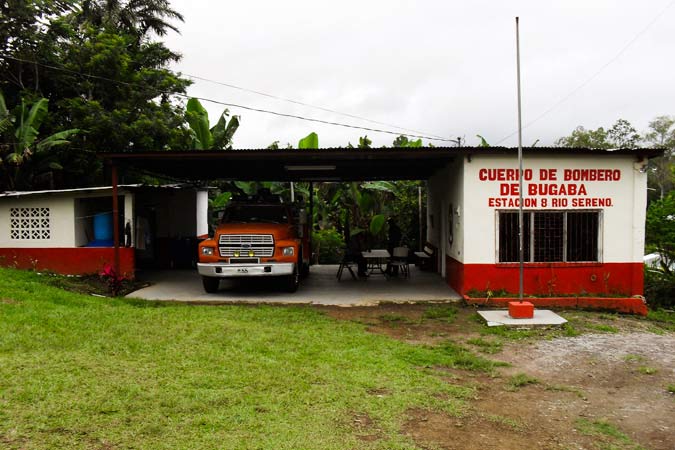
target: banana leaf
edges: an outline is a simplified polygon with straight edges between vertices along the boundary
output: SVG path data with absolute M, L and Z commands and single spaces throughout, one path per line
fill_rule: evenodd
M 304 138 L 300 139 L 298 146 L 299 149 L 319 149 L 319 140 L 318 136 L 314 131 Z
M 371 220 L 369 228 L 370 232 L 373 236 L 377 236 L 382 232 L 384 225 L 386 221 L 386 217 L 382 214 L 379 214 L 374 216 Z
M 207 111 L 196 98 L 191 98 L 187 101 L 185 118 L 189 125 L 193 136 L 193 149 L 207 149 L 211 148 L 213 141 L 213 137 L 209 127 L 209 120 Z

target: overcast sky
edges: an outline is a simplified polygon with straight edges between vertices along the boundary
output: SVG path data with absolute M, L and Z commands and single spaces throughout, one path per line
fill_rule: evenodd
M 613 0 L 405 1 L 343 0 L 339 2 L 309 1 L 218 1 L 172 0 L 172 6 L 186 17 L 179 35 L 173 33 L 163 39 L 169 48 L 182 54 L 184 59 L 173 68 L 181 72 L 247 88 L 434 135 L 465 138 L 467 145 L 478 145 L 476 134 L 482 134 L 491 145 L 517 146 L 517 122 L 515 16 L 520 16 L 521 61 L 523 90 L 523 124 L 527 124 L 558 104 L 553 110 L 523 131 L 524 146 L 540 139 L 540 145 L 549 145 L 581 124 L 586 128 L 609 127 L 620 117 L 629 121 L 641 132 L 655 116 L 675 114 L 675 41 L 671 27 L 675 20 L 675 0 Z M 318 132 L 321 147 L 343 146 L 367 134 L 375 146 L 392 145 L 393 135 L 336 127 L 232 108 L 231 112 L 242 116 L 241 125 L 234 138 L 234 148 L 262 148 L 274 141 L 296 145 L 298 140 L 312 131 Z M 288 103 L 197 80 L 188 94 L 263 109 L 374 128 L 398 129 Z M 204 102 L 214 124 L 224 107 Z M 576 93 L 559 105 L 558 103 L 577 89 Z

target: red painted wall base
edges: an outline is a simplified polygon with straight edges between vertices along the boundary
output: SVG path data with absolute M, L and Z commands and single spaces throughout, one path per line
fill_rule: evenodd
M 526 264 L 524 272 L 524 290 L 526 295 L 543 296 L 526 299 L 538 307 L 567 307 L 611 310 L 628 313 L 646 315 L 647 307 L 642 298 L 644 285 L 643 275 L 644 268 L 642 263 L 544 263 Z M 489 291 L 496 295 L 501 291 L 512 294 L 517 294 L 519 290 L 519 264 L 465 264 L 446 256 L 446 277 L 448 284 L 471 304 L 505 307 L 513 298 L 485 298 L 484 295 Z M 481 292 L 483 298 L 470 298 L 465 295 L 473 291 Z
M 587 296 L 602 294 L 620 295 L 628 297 L 635 295 L 643 295 L 643 277 L 644 265 L 640 262 L 627 262 L 623 263 L 529 263 L 524 266 L 524 290 L 526 294 L 553 296 L 557 294 L 567 294 Z M 472 290 L 482 292 L 491 291 L 495 293 L 501 291 L 516 294 L 519 290 L 519 264 L 464 264 L 451 258 L 446 257 L 446 272 L 448 284 L 460 294 L 465 294 Z
M 0 266 L 22 269 L 29 269 L 73 275 L 96 274 L 100 272 L 106 264 L 114 265 L 114 248 L 108 247 L 78 247 L 74 248 L 0 248 Z M 135 267 L 135 248 L 120 248 L 120 270 L 125 278 L 133 279 Z

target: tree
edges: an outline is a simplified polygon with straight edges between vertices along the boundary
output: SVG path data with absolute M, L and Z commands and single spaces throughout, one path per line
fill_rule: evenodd
M 21 91 L 25 89 L 39 90 L 38 65 L 21 60 L 33 60 L 43 47 L 61 37 L 60 29 L 51 27 L 51 24 L 75 10 L 75 0 L 5 0 L 0 2 L 0 51 L 4 57 L 0 59 L 0 87 L 3 91 L 8 102 L 14 104 L 19 103 L 22 96 Z
M 652 202 L 647 210 L 646 225 L 646 247 L 648 252 L 659 252 L 658 267 L 645 267 L 645 294 L 651 307 L 665 307 L 672 308 L 675 304 L 675 275 L 674 271 L 675 261 L 675 191 L 670 191 L 663 199 Z
M 582 126 L 578 126 L 569 136 L 559 138 L 555 143 L 556 146 L 598 149 L 625 148 L 634 148 L 638 146 L 641 140 L 640 136 L 629 122 L 623 119 L 618 119 L 610 129 L 606 130 L 602 127 L 592 130 L 587 129 Z
M 635 148 L 639 146 L 642 138 L 633 126 L 625 119 L 618 119 L 615 124 L 611 127 L 607 133 L 608 141 L 616 148 Z
M 611 148 L 611 144 L 607 140 L 607 132 L 601 127 L 596 130 L 588 130 L 582 126 L 578 126 L 569 136 L 559 138 L 554 145 L 562 147 L 570 147 L 593 148 L 604 149 Z
M 414 141 L 409 140 L 407 136 L 399 135 L 393 142 L 393 147 L 397 147 L 397 148 L 401 147 L 414 148 L 421 147 L 423 146 L 421 138 Z
M 652 251 L 657 251 L 661 256 L 661 260 L 662 270 L 668 274 L 672 274 L 672 267 L 675 262 L 675 191 L 672 191 L 662 199 L 651 203 L 647 211 L 646 224 L 646 245 Z
M 359 138 L 359 141 L 358 148 L 364 149 L 368 149 L 371 148 L 372 142 L 372 140 L 367 137 L 367 135 Z
M 87 23 L 96 27 L 112 30 L 116 30 L 136 36 L 139 41 L 151 32 L 163 37 L 170 30 L 179 32 L 178 28 L 172 24 L 170 20 L 184 21 L 183 16 L 171 8 L 168 0 L 129 0 L 125 2 L 118 0 L 83 0 L 81 8 L 81 12 L 77 17 L 78 23 Z
M 481 140 L 480 141 L 479 147 L 490 147 L 489 143 L 486 140 L 483 136 L 477 134 L 476 137 L 477 137 Z
M 675 118 L 668 116 L 659 116 L 649 123 L 650 131 L 646 133 L 645 139 L 650 145 L 664 149 L 664 153 L 662 157 L 652 159 L 649 163 L 649 184 L 659 191 L 659 199 L 664 199 L 665 194 L 673 189 L 673 173 L 672 166 L 673 150 L 675 147 Z
M 69 129 L 58 132 L 38 140 L 39 130 L 48 113 L 48 99 L 41 98 L 30 105 L 23 101 L 15 108 L 13 113 L 7 109 L 3 95 L 0 90 L 0 133 L 2 140 L 0 147 L 0 167 L 2 167 L 2 180 L 0 188 L 5 189 L 20 189 L 31 186 L 34 177 L 40 173 L 63 169 L 50 151 L 53 147 L 69 143 L 68 138 L 78 133 L 79 129 Z
M 185 117 L 190 127 L 192 140 L 192 149 L 231 149 L 233 136 L 239 126 L 239 116 L 234 115 L 228 122 L 229 111 L 226 108 L 221 115 L 217 123 L 213 127 L 209 128 L 209 120 L 207 111 L 196 98 L 190 98 L 187 103 Z
M 190 129 L 185 122 L 183 102 L 174 95 L 184 94 L 190 82 L 168 70 L 168 64 L 180 60 L 180 55 L 169 50 L 160 42 L 153 42 L 150 36 L 163 34 L 177 28 L 169 21 L 182 20 L 181 16 L 170 8 L 167 0 L 92 1 L 64 0 L 36 0 L 16 1 L 0 2 L 0 43 L 8 57 L 0 59 L 0 86 L 8 103 L 17 104 L 23 99 L 30 103 L 42 98 L 49 98 L 50 112 L 41 127 L 43 133 L 52 134 L 64 129 L 80 128 L 83 132 L 73 137 L 73 145 L 54 149 L 53 156 L 64 168 L 63 176 L 56 180 L 59 186 L 68 187 L 101 183 L 101 164 L 94 152 L 109 150 L 116 151 L 157 150 L 172 148 L 187 148 L 192 141 Z

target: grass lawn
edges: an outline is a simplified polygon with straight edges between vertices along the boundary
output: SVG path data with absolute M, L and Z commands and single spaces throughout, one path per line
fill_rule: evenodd
M 453 367 L 490 372 L 494 364 L 451 342 L 436 346 L 411 345 L 365 331 L 365 325 L 347 321 L 336 321 L 309 307 L 190 306 L 92 297 L 61 290 L 48 284 L 37 274 L 0 268 L 0 448 L 256 448 L 275 449 L 416 448 L 412 440 L 399 432 L 410 408 L 424 408 L 461 415 L 465 399 L 473 395 L 471 388 L 456 386 L 442 380 L 438 367 Z

